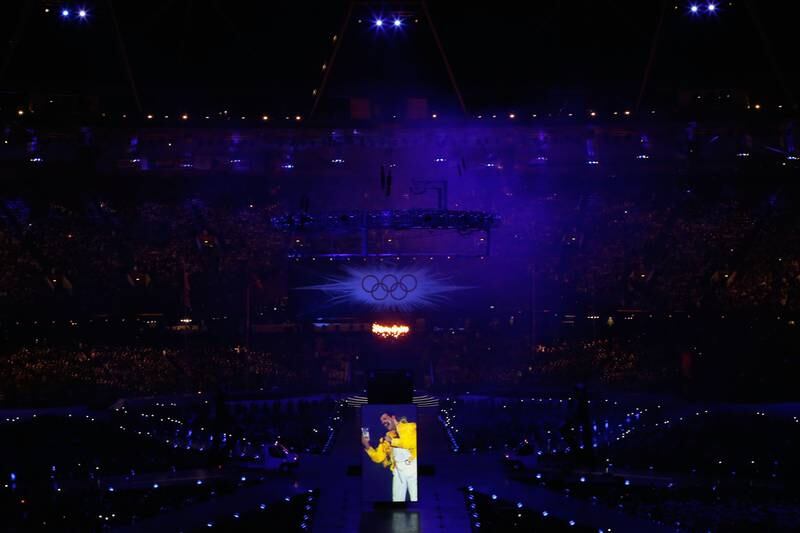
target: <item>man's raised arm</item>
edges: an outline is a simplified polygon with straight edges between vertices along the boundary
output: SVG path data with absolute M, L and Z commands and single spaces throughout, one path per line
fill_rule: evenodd
M 407 423 L 399 423 L 397 426 L 397 431 L 398 437 L 391 440 L 391 446 L 407 449 L 413 449 L 417 447 L 417 434 L 416 423 L 409 422 Z

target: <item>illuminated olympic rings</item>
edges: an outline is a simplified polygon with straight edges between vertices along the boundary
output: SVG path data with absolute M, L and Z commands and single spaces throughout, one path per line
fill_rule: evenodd
M 362 289 L 372 297 L 375 301 L 382 301 L 390 297 L 397 301 L 405 299 L 408 295 L 416 289 L 418 284 L 417 279 L 414 275 L 408 274 L 403 275 L 399 278 L 393 274 L 386 274 L 380 279 L 372 273 L 363 277 L 361 283 Z

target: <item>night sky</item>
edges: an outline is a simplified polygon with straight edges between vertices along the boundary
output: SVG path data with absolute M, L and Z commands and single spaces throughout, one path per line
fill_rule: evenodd
M 234 112 L 303 112 L 309 108 L 334 45 L 332 38 L 345 18 L 348 2 L 254 2 L 213 0 L 116 1 L 113 5 L 144 109 L 201 111 L 229 108 Z M 626 1 L 620 0 L 459 3 L 430 0 L 430 10 L 470 111 L 543 107 L 628 105 L 636 100 L 662 4 L 655 0 Z M 689 2 L 667 2 L 646 102 L 672 101 L 676 90 L 741 89 L 764 101 L 788 104 L 800 85 L 796 66 L 797 8 L 782 2 L 751 2 L 785 82 L 776 78 L 746 1 L 719 2 L 716 14 L 709 15 L 702 0 L 698 16 L 689 13 Z M 96 100 L 104 110 L 134 110 L 107 0 L 92 0 L 79 4 L 29 0 L 30 10 L 22 36 L 0 82 L 0 92 L 27 94 L 74 93 Z M 454 101 L 438 51 L 420 10 L 408 2 L 402 30 L 375 31 L 370 23 L 377 14 L 390 18 L 400 3 L 375 4 L 375 8 L 356 6 L 325 96 L 345 97 L 391 92 Z M 25 0 L 4 1 L 0 27 L 5 59 L 24 12 Z M 89 14 L 86 21 L 64 20 L 58 15 L 65 5 L 73 10 L 85 6 Z

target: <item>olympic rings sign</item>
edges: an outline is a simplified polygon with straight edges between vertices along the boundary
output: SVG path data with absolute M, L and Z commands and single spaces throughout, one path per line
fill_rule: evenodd
M 398 278 L 393 274 L 387 274 L 379 278 L 371 273 L 362 277 L 361 284 L 363 291 L 370 295 L 376 301 L 382 301 L 388 298 L 399 301 L 404 299 L 417 288 L 418 284 L 417 279 L 413 274 L 405 274 Z

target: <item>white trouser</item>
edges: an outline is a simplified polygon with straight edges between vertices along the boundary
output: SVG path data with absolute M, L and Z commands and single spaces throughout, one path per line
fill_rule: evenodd
M 416 502 L 418 494 L 417 477 L 417 460 L 415 459 L 408 464 L 404 461 L 397 462 L 393 471 L 392 494 L 392 498 L 393 502 L 402 502 L 406 501 L 406 493 L 408 493 L 411 502 Z

